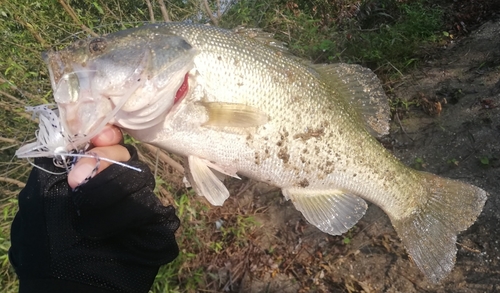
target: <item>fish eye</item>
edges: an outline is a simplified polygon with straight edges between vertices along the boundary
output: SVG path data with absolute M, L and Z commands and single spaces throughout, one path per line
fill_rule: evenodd
M 103 52 L 106 47 L 106 40 L 103 38 L 94 38 L 89 44 L 89 49 L 90 53 L 94 54 L 98 54 Z

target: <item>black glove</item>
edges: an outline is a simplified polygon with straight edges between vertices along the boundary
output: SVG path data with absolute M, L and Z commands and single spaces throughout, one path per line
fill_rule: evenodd
M 19 210 L 12 224 L 9 258 L 20 280 L 20 292 L 148 292 L 161 265 L 171 262 L 179 253 L 174 233 L 179 226 L 179 221 L 172 206 L 164 207 L 153 192 L 155 182 L 148 167 L 139 161 L 135 148 L 126 146 L 132 156 L 127 164 L 141 168 L 140 172 L 114 164 L 102 171 L 76 191 L 72 191 L 67 182 L 67 175 L 53 175 L 36 168 L 32 170 L 26 186 L 19 195 Z M 63 170 L 54 166 L 52 159 L 44 158 L 35 160 L 36 165 L 53 172 L 62 172 Z

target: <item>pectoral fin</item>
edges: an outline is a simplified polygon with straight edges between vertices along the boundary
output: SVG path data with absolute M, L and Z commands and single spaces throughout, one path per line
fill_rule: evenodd
M 218 206 L 222 206 L 225 201 L 229 196 L 229 192 L 221 181 L 207 165 L 206 161 L 195 156 L 189 156 L 187 159 L 186 174 L 187 178 L 191 184 L 192 187 L 198 195 L 203 196 L 213 205 Z
M 210 126 L 229 127 L 257 127 L 267 123 L 268 117 L 265 113 L 254 107 L 243 104 L 216 102 L 200 102 L 201 105 L 205 107 L 209 117 L 208 121 L 204 125 Z
M 363 216 L 367 208 L 366 202 L 358 196 L 347 193 L 341 190 L 316 190 L 301 188 L 287 188 L 282 190 L 284 196 L 292 201 L 297 210 L 301 212 L 308 221 L 322 231 L 332 235 L 340 235 L 346 232 L 357 223 L 359 219 Z

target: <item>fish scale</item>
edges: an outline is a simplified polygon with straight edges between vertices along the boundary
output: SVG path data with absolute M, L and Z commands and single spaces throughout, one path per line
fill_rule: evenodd
M 113 123 L 123 128 L 135 138 L 185 157 L 186 177 L 195 191 L 216 205 L 222 205 L 230 194 L 220 179 L 221 175 L 244 176 L 280 187 L 283 193 L 310 223 L 327 233 L 337 235 L 348 231 L 365 213 L 368 200 L 385 211 L 415 264 L 432 282 L 438 282 L 450 272 L 455 262 L 457 233 L 472 225 L 484 206 L 487 195 L 482 189 L 465 183 L 414 170 L 404 166 L 373 137 L 387 134 L 389 126 L 389 107 L 379 81 L 371 71 L 358 65 L 343 64 L 315 65 L 295 57 L 266 37 L 252 38 L 240 33 L 207 26 L 182 23 L 166 23 L 148 25 L 84 41 L 57 52 L 47 52 L 46 58 L 61 119 L 68 126 L 66 130 L 79 137 L 91 137 L 99 128 L 94 121 Z M 74 111 L 82 105 L 94 110 L 82 122 Z M 84 68 L 76 73 L 74 68 Z

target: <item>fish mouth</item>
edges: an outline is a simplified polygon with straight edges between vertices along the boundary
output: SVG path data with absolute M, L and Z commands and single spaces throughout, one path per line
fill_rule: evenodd
M 66 52 L 49 52 L 42 55 L 48 65 L 51 84 L 55 101 L 58 107 L 62 131 L 67 138 L 73 143 L 68 149 L 79 149 L 82 145 L 86 145 L 90 140 L 94 136 L 111 120 L 111 116 L 106 119 L 106 113 L 112 112 L 115 107 L 108 98 L 100 92 L 95 90 L 92 81 L 96 73 L 92 67 L 84 66 L 86 64 L 69 59 Z
M 155 60 L 156 55 L 150 50 L 144 50 L 125 61 L 118 62 L 111 58 L 102 58 L 98 59 L 84 58 L 77 59 L 78 55 L 74 48 L 57 52 L 53 51 L 46 52 L 42 56 L 48 66 L 50 78 L 55 100 L 58 106 L 62 129 L 71 139 L 76 146 L 85 145 L 108 124 L 114 124 L 122 128 L 133 130 L 146 129 L 163 122 L 169 111 L 185 97 L 189 91 L 188 78 L 190 70 L 194 68 L 194 57 L 198 52 L 189 46 L 184 50 L 174 51 L 175 56 L 164 62 L 164 55 L 162 60 Z M 161 68 L 155 68 L 159 63 Z

